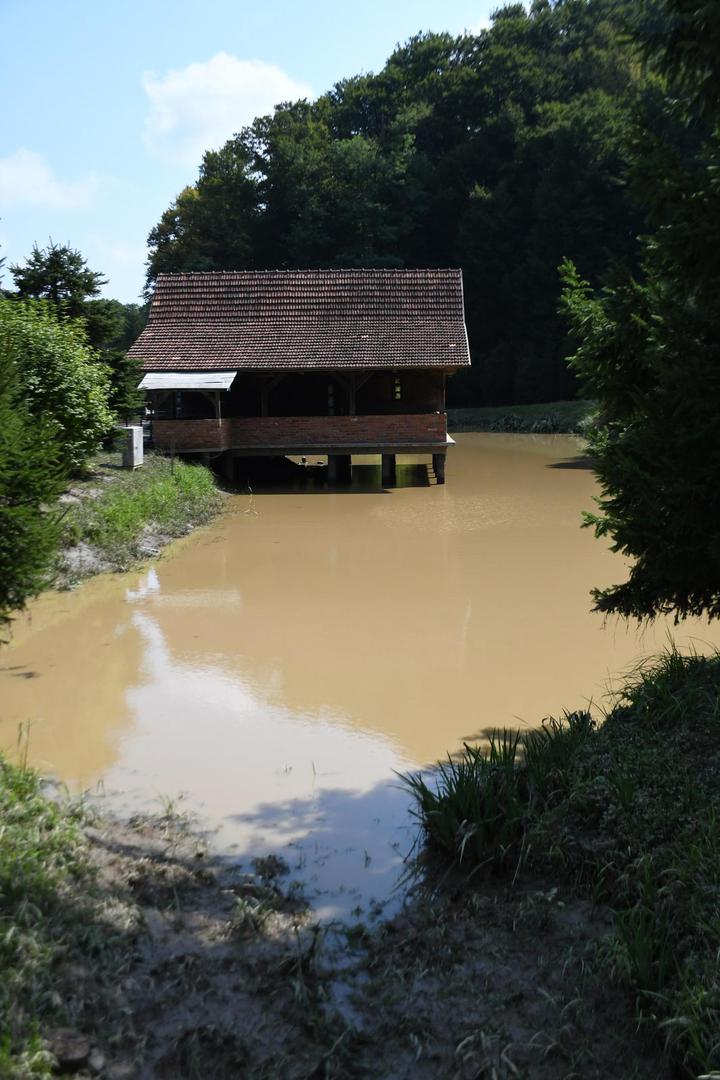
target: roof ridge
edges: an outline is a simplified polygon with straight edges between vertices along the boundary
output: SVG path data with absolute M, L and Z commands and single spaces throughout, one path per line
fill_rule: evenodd
M 345 268 L 297 268 L 222 270 L 208 270 L 165 272 L 158 273 L 157 280 L 161 278 L 178 279 L 192 277 L 215 277 L 249 275 L 289 275 L 293 274 L 326 275 L 346 274 L 357 275 L 385 274 L 398 275 L 451 273 L 462 274 L 462 267 L 383 268 L 368 268 L 349 267 Z

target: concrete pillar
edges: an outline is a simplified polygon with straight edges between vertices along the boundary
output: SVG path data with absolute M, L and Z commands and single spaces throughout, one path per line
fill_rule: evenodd
M 445 483 L 445 463 L 446 455 L 443 451 L 443 453 L 432 454 L 433 469 L 435 473 L 436 479 L 438 485 Z
M 383 486 L 390 486 L 395 484 L 396 480 L 396 454 L 381 454 L 381 477 Z
M 235 477 L 235 457 L 232 451 L 227 451 L 222 455 L 221 462 L 221 466 L 222 474 L 226 481 L 230 483 L 234 483 Z
M 337 455 L 338 479 L 342 483 L 350 483 L 352 475 L 352 460 L 351 455 L 341 454 L 343 455 Z
M 331 485 L 335 484 L 337 480 L 337 459 L 335 455 L 328 455 L 327 468 L 327 476 L 328 484 Z
M 338 482 L 343 483 L 351 482 L 352 462 L 351 455 L 339 454 L 332 454 L 328 456 L 328 483 L 333 484 Z

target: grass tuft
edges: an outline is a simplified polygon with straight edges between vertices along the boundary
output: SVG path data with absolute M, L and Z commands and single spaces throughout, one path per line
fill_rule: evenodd
M 406 777 L 429 848 L 457 865 L 506 872 L 520 857 L 544 873 L 549 871 L 607 905 L 614 914 L 614 931 L 603 953 L 610 973 L 634 992 L 639 1022 L 655 1026 L 679 1075 L 720 1074 L 720 699 L 720 654 L 683 656 L 672 646 L 665 654 L 633 672 L 598 728 L 584 712 L 545 722 L 540 730 L 519 736 L 495 735 L 488 748 L 466 746 L 460 758 L 439 764 L 432 780 L 417 776 Z
M 162 542 L 185 534 L 195 526 L 208 522 L 220 509 L 222 498 L 209 468 L 170 459 L 157 455 L 148 455 L 142 468 L 132 472 L 115 474 L 105 479 L 104 490 L 90 487 L 75 504 L 70 504 L 64 519 L 62 545 L 66 552 L 80 544 L 88 545 L 96 553 L 98 566 L 122 571 L 155 552 Z M 65 567 L 61 574 L 72 578 L 72 572 Z M 61 553 L 61 564 L 68 561 Z
M 44 1050 L 37 1034 L 35 1016 L 41 1003 L 51 1000 L 53 991 L 52 964 L 62 952 L 68 916 L 66 901 L 66 883 L 85 874 L 84 846 L 80 830 L 74 816 L 45 797 L 37 774 L 23 766 L 13 766 L 0 757 L 0 1073 L 4 1078 L 49 1076 L 52 1059 Z
M 429 845 L 447 856 L 458 865 L 470 868 L 474 873 L 483 868 L 499 869 L 518 857 L 530 817 L 539 806 L 546 804 L 566 788 L 569 770 L 575 756 L 587 740 L 593 728 L 593 722 L 587 713 L 572 713 L 561 720 L 549 719 L 536 732 L 522 733 L 505 730 L 492 732 L 487 746 L 465 745 L 461 754 L 437 765 L 429 784 L 421 773 L 403 776 L 402 780 L 415 798 L 415 812 L 424 830 Z

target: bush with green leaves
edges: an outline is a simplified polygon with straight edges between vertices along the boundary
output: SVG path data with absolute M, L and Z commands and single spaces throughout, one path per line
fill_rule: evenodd
M 16 366 L 0 326 L 0 635 L 10 620 L 12 612 L 22 608 L 27 599 L 38 593 L 46 584 L 51 573 L 58 537 L 58 518 L 52 506 L 62 486 L 62 471 L 59 466 L 55 424 L 44 417 L 32 417 L 26 405 Z
M 115 417 L 109 405 L 110 381 L 107 368 L 87 343 L 82 326 L 71 321 L 62 321 L 52 306 L 41 301 L 23 301 L 0 299 L 0 337 L 3 349 L 14 364 L 23 400 L 29 414 L 37 420 L 52 421 L 62 464 L 72 471 L 82 470 L 86 460 L 113 428 Z

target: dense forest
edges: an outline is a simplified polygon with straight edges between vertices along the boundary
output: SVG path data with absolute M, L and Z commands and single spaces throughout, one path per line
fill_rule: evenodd
M 574 396 L 577 379 L 567 365 L 566 325 L 558 312 L 560 292 L 559 263 L 569 257 L 583 277 L 598 285 L 613 263 L 633 264 L 644 217 L 630 182 L 637 136 L 658 113 L 664 93 L 660 76 L 648 74 L 628 33 L 630 17 L 641 5 L 613 0 L 535 0 L 528 8 L 515 2 L 495 12 L 491 27 L 477 35 L 421 34 L 395 50 L 380 73 L 346 78 L 313 102 L 284 103 L 237 134 L 219 150 L 205 153 L 196 183 L 182 191 L 150 234 L 148 290 L 159 272 L 215 269 L 462 266 L 473 369 L 452 381 L 453 404 L 547 401 Z

